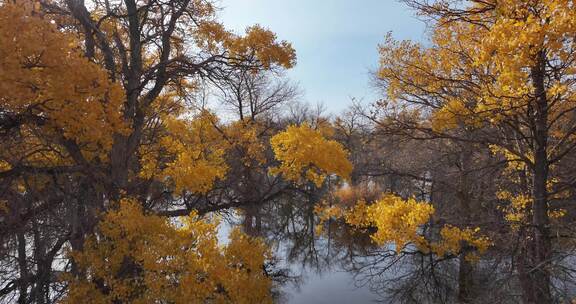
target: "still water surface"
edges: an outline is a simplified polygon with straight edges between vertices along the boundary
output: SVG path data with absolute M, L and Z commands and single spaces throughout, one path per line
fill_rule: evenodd
M 409 303 L 417 304 L 426 303 L 457 303 L 460 258 L 433 259 L 428 255 L 423 255 L 413 248 L 406 247 L 402 255 L 397 255 L 393 247 L 377 247 L 370 241 L 369 232 L 357 231 L 338 221 L 327 221 L 321 234 L 316 233 L 316 228 L 320 221 L 314 212 L 313 200 L 291 197 L 263 206 L 247 208 L 223 215 L 218 238 L 225 241 L 232 227 L 238 226 L 250 235 L 264 238 L 273 250 L 276 261 L 266 270 L 275 275 L 277 302 L 292 304 L 320 304 Z M 478 289 L 476 297 L 482 303 L 516 304 L 520 302 L 518 282 L 509 277 L 510 260 L 506 259 L 495 259 L 487 258 L 479 261 L 475 266 L 474 277 L 479 286 L 491 286 Z M 555 281 L 555 285 L 564 287 L 564 293 L 576 296 L 576 286 Z M 576 259 L 567 259 L 562 265 L 574 265 Z
M 316 303 L 320 304 L 345 303 L 371 303 L 378 300 L 378 296 L 371 292 L 366 286 L 362 287 L 356 287 L 353 276 L 341 269 L 334 269 L 321 273 L 316 273 L 305 277 L 304 282 L 300 288 L 290 286 L 286 286 L 284 290 L 287 295 L 286 303 Z
M 359 283 L 346 261 L 351 258 L 351 252 L 356 242 L 354 238 L 347 238 L 345 231 L 338 231 L 337 225 L 333 225 L 320 236 L 313 231 L 318 221 L 310 205 L 302 205 L 290 203 L 278 207 L 269 207 L 249 210 L 244 210 L 225 215 L 220 226 L 219 239 L 226 240 L 230 230 L 235 226 L 241 226 L 247 233 L 263 237 L 270 243 L 278 260 L 274 268 L 286 274 L 289 278 L 279 288 L 278 303 L 297 304 L 324 304 L 373 303 L 380 299 L 377 293 L 371 291 L 368 285 Z

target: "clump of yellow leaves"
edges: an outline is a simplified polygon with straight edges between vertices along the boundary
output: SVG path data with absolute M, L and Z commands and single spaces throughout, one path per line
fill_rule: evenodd
M 293 66 L 295 62 L 295 53 L 290 43 L 284 41 L 276 42 L 276 36 L 273 32 L 258 25 L 255 25 L 247 28 L 245 36 L 229 40 L 225 42 L 225 45 L 232 54 L 238 56 L 245 56 L 248 54 L 254 53 L 265 68 L 268 68 L 275 62 L 287 68 L 289 68 Z
M 188 191 L 194 193 L 205 193 L 213 188 L 214 181 L 225 177 L 227 166 L 224 159 L 225 147 L 221 135 L 215 126 L 217 122 L 217 116 L 207 111 L 201 111 L 193 115 L 178 117 L 174 115 L 164 115 L 162 120 L 165 128 L 166 134 L 160 138 L 159 142 L 141 146 L 139 151 L 140 155 L 141 168 L 139 173 L 140 177 L 148 179 L 169 180 L 177 192 Z
M 391 195 L 386 195 L 371 205 L 357 205 L 354 209 L 361 208 L 364 206 L 366 216 L 365 223 L 378 228 L 376 232 L 372 235 L 372 239 L 379 244 L 392 243 L 396 245 L 396 249 L 399 253 L 408 243 L 413 243 L 419 248 L 426 248 L 427 242 L 420 233 L 420 228 L 427 223 L 434 212 L 434 207 L 430 204 L 419 202 L 412 198 L 405 200 L 397 196 Z M 350 224 L 358 224 L 358 222 L 350 222 Z
M 228 150 L 234 150 L 245 166 L 249 167 L 255 164 L 263 165 L 266 161 L 265 153 L 266 148 L 263 141 L 263 126 L 257 121 L 238 120 L 227 125 L 223 130 L 223 136 L 227 143 Z
M 462 229 L 450 225 L 446 225 L 440 229 L 440 241 L 430 244 L 431 250 L 439 256 L 444 256 L 448 253 L 456 254 L 462 251 L 462 246 L 464 244 L 475 249 L 475 252 L 468 252 L 465 257 L 469 262 L 473 262 L 479 260 L 479 255 L 485 252 L 493 244 L 488 237 L 478 235 L 480 229 L 478 228 L 473 229 L 469 228 Z
M 266 148 L 260 134 L 262 127 L 256 122 L 236 121 L 225 125 L 221 123 L 216 115 L 206 110 L 202 110 L 197 113 L 178 116 L 165 115 L 162 120 L 166 133 L 157 144 L 144 145 L 140 148 L 141 162 L 140 177 L 148 179 L 170 180 L 177 192 L 186 191 L 193 193 L 205 193 L 211 190 L 217 180 L 225 179 L 229 168 L 228 160 L 238 159 L 247 167 L 264 164 L 266 160 L 264 152 Z
M 346 179 L 352 171 L 352 165 L 348 159 L 348 153 L 341 144 L 333 140 L 326 139 L 322 132 L 311 128 L 308 124 L 303 124 L 299 126 L 291 125 L 285 131 L 273 136 L 270 142 L 275 155 L 276 159 L 280 161 L 280 166 L 272 169 L 271 174 L 281 174 L 288 180 L 300 183 L 307 181 L 313 182 L 316 186 L 320 187 L 328 174 L 335 174 Z
M 502 72 L 500 80 L 514 88 L 515 84 L 512 79 L 521 80 L 512 74 L 519 74 L 522 68 L 532 64 L 536 53 L 544 47 L 547 52 L 547 56 L 554 57 L 565 60 L 571 57 L 570 45 L 574 43 L 573 36 L 576 31 L 576 13 L 573 0 L 562 0 L 528 1 L 506 0 L 499 1 L 496 7 L 499 17 L 482 41 L 482 48 L 477 61 L 483 62 L 496 60 L 502 64 L 494 66 Z
M 521 171 L 525 171 L 527 168 L 527 164 L 526 160 L 533 163 L 534 158 L 531 152 L 525 153 L 525 155 L 518 155 L 514 153 L 503 147 L 496 145 L 490 145 L 491 152 L 495 155 L 500 155 L 505 158 L 507 162 L 506 165 L 506 169 L 505 173 L 509 175 L 515 172 Z
M 225 29 L 223 25 L 213 20 L 207 20 L 200 23 L 198 27 L 194 32 L 197 44 L 201 47 L 214 51 L 220 50 L 229 52 L 231 58 L 244 58 L 253 56 L 257 58 L 264 68 L 269 68 L 274 64 L 288 68 L 294 67 L 296 59 L 296 54 L 290 43 L 286 41 L 277 41 L 277 37 L 273 32 L 258 25 L 251 26 L 246 28 L 245 35 L 238 35 Z
M 525 225 L 530 225 L 530 217 L 532 210 L 533 199 L 530 195 L 524 194 L 514 194 L 508 191 L 502 190 L 497 193 L 497 198 L 503 201 L 509 202 L 509 205 L 499 208 L 503 212 L 506 220 L 510 225 L 512 229 L 516 230 Z M 564 217 L 568 212 L 564 209 L 550 209 L 548 212 L 548 216 L 552 219 L 558 219 Z
M 377 245 L 394 245 L 398 254 L 409 245 L 413 245 L 419 250 L 425 253 L 431 252 L 439 256 L 444 256 L 448 254 L 460 254 L 463 244 L 475 249 L 475 252 L 469 252 L 466 257 L 471 260 L 475 260 L 478 254 L 484 253 L 492 244 L 488 237 L 479 235 L 479 228 L 473 229 L 468 228 L 462 229 L 447 224 L 441 228 L 438 240 L 434 241 L 427 239 L 423 232 L 424 226 L 429 223 L 435 211 L 432 204 L 418 201 L 413 198 L 405 199 L 392 194 L 386 194 L 370 205 L 361 199 L 355 206 L 346 210 L 341 209 L 337 206 L 320 206 L 315 209 L 322 223 L 331 217 L 343 217 L 348 225 L 362 229 L 373 228 L 378 229 L 370 236 Z
M 237 303 L 271 303 L 271 279 L 264 274 L 263 266 L 270 253 L 267 247 L 261 240 L 251 238 L 236 229 L 230 234 L 230 241 L 224 248 L 218 244 L 217 233 L 218 222 L 202 219 L 193 213 L 187 217 L 179 219 L 179 226 L 162 217 L 144 214 L 138 204 L 131 200 L 122 200 L 117 210 L 108 212 L 103 218 L 97 229 L 97 234 L 86 241 L 83 251 L 72 252 L 71 255 L 84 275 L 80 277 L 66 277 L 70 285 L 69 293 L 62 303 Z
M 0 46 L 0 93 L 3 111 L 13 115 L 22 115 L 25 122 L 41 126 L 43 134 L 63 136 L 80 144 L 88 157 L 99 156 L 104 159 L 112 144 L 113 134 L 122 133 L 128 130 L 122 119 L 121 112 L 124 98 L 123 91 L 120 85 L 109 80 L 106 71 L 84 57 L 76 38 L 61 31 L 38 13 L 30 4 L 6 2 L 0 9 Z
M 434 112 L 431 118 L 431 125 L 434 131 L 443 131 L 455 128 L 460 125 L 477 126 L 481 126 L 481 120 L 461 99 L 454 98 L 448 101 L 442 108 Z
M 380 62 L 379 77 L 386 82 L 388 98 L 392 101 L 403 101 L 429 97 L 424 103 L 429 103 L 435 110 L 431 112 L 430 117 L 434 131 L 444 131 L 462 126 L 477 126 L 481 124 L 499 124 L 511 115 L 521 115 L 526 111 L 528 95 L 534 94 L 530 70 L 542 52 L 548 61 L 557 61 L 565 77 L 553 82 L 546 88 L 548 96 L 562 100 L 549 108 L 550 113 L 561 113 L 565 108 L 574 107 L 574 92 L 564 79 L 570 79 L 576 74 L 576 70 L 573 66 L 576 28 L 576 12 L 573 0 L 556 0 L 534 1 L 504 0 L 506 1 L 475 2 L 467 8 L 474 12 L 478 22 L 454 22 L 448 18 L 439 20 L 433 27 L 431 44 L 426 46 L 409 41 L 395 41 L 389 37 L 380 48 Z
M 505 218 L 511 225 L 512 229 L 517 229 L 524 223 L 528 222 L 529 218 L 528 217 L 529 213 L 533 200 L 530 196 L 521 194 L 515 195 L 508 191 L 499 191 L 497 194 L 498 199 L 510 202 L 510 205 L 505 208 L 500 208 L 504 213 Z
M 196 193 L 204 193 L 212 189 L 214 182 L 218 179 L 224 178 L 227 170 L 227 166 L 224 159 L 225 149 L 221 135 L 215 127 L 216 119 L 215 115 L 206 111 L 203 111 L 191 120 L 167 119 L 166 124 L 170 135 L 163 138 L 161 144 L 171 155 L 175 155 L 175 159 L 167 165 L 162 174 L 166 177 L 170 177 L 174 182 L 176 191 L 181 191 L 185 190 Z

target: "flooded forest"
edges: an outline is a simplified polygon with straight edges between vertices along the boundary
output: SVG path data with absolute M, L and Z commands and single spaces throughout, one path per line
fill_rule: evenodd
M 382 34 L 369 82 L 375 98 L 351 98 L 343 111 L 335 111 L 332 102 L 310 103 L 305 97 L 305 88 L 288 73 L 299 65 L 298 47 L 264 24 L 254 24 L 240 31 L 227 28 L 219 0 L 0 0 L 0 304 L 77 304 L 285 303 L 576 304 L 576 0 L 399 0 L 403 10 L 409 11 L 426 25 L 422 41 L 395 38 L 395 33 Z

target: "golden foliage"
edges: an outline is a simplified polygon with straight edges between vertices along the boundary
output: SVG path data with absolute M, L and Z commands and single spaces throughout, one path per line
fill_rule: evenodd
M 113 134 L 126 133 L 127 127 L 122 120 L 121 113 L 124 96 L 120 85 L 109 80 L 107 73 L 96 64 L 84 58 L 75 38 L 58 30 L 55 26 L 33 11 L 31 6 L 7 2 L 0 9 L 0 71 L 0 92 L 3 110 L 16 115 L 20 115 L 43 126 L 43 133 L 50 135 L 55 132 L 63 134 L 65 138 L 70 139 L 82 144 L 88 156 L 95 156 L 94 151 L 104 159 L 112 144 Z
M 418 201 L 414 198 L 404 199 L 392 194 L 386 194 L 370 205 L 363 200 L 358 201 L 356 205 L 351 208 L 343 209 L 338 206 L 319 205 L 315 209 L 322 223 L 329 218 L 344 218 L 347 224 L 360 229 L 377 228 L 376 232 L 371 234 L 372 240 L 379 245 L 394 245 L 398 254 L 411 245 L 420 251 L 427 253 L 431 252 L 438 256 L 444 256 L 448 254 L 460 254 L 463 244 L 473 248 L 473 252 L 468 252 L 466 257 L 470 260 L 475 260 L 478 254 L 483 254 L 492 244 L 489 238 L 479 234 L 479 228 L 472 229 L 468 228 L 463 229 L 449 225 L 444 225 L 439 232 L 438 240 L 430 240 L 424 233 L 425 226 L 431 222 L 435 210 L 432 204 Z M 316 227 L 319 233 L 321 228 Z
M 220 50 L 229 52 L 232 58 L 247 58 L 254 56 L 262 64 L 264 68 L 270 68 L 274 63 L 285 68 L 290 68 L 294 66 L 296 61 L 296 54 L 290 43 L 286 41 L 277 41 L 277 37 L 273 32 L 258 25 L 255 25 L 247 28 L 244 36 L 238 35 L 226 30 L 222 24 L 212 20 L 207 20 L 200 23 L 194 33 L 198 46 L 214 51 Z
M 185 101 L 190 92 L 197 91 L 196 72 L 185 71 L 184 66 L 198 64 L 198 69 L 231 70 L 240 65 L 248 65 L 255 70 L 294 66 L 296 59 L 294 50 L 288 42 L 278 40 L 274 33 L 259 26 L 249 27 L 244 35 L 232 34 L 216 21 L 216 11 L 211 1 L 193 0 L 178 14 L 174 12 L 182 3 L 158 3 L 152 6 L 138 4 L 140 28 L 149 38 L 141 40 L 142 59 L 130 43 L 132 39 L 140 39 L 144 33 L 129 32 L 124 7 L 114 8 L 114 16 L 106 14 L 102 3 L 88 3 L 88 18 L 95 20 L 92 28 L 97 37 L 93 57 L 87 60 L 83 46 L 88 40 L 72 16 L 45 15 L 38 1 L 5 1 L 0 4 L 0 89 L 1 114 L 16 122 L 17 136 L 5 138 L 0 156 L 0 173 L 31 165 L 31 177 L 12 179 L 15 194 L 29 194 L 31 188 L 41 191 L 48 171 L 59 187 L 80 188 L 79 179 L 98 194 L 86 196 L 97 201 L 81 202 L 87 206 L 104 206 L 112 209 L 102 215 L 100 224 L 83 245 L 84 250 L 71 252 L 69 256 L 80 271 L 77 277 L 65 276 L 70 288 L 63 303 L 271 303 L 271 281 L 262 269 L 270 254 L 266 245 L 260 240 L 250 238 L 236 229 L 231 234 L 229 243 L 225 246 L 218 245 L 216 222 L 203 219 L 194 214 L 174 221 L 145 213 L 138 203 L 126 199 L 116 208 L 109 198 L 129 192 L 146 197 L 146 182 L 138 179 L 155 179 L 177 199 L 178 192 L 207 193 L 217 181 L 226 177 L 228 152 L 238 148 L 245 149 L 245 161 L 265 162 L 259 126 L 241 123 L 221 124 L 215 115 L 207 111 L 192 114 Z M 166 14 L 179 15 L 172 31 L 167 31 Z M 84 232 L 92 231 L 91 221 L 78 220 Z M 0 213 L 7 213 L 11 204 L 0 199 Z M 189 33 L 196 39 L 199 49 L 186 44 Z M 101 38 L 118 48 L 108 54 Z M 112 57 L 108 72 L 102 67 L 107 55 Z M 169 38 L 170 47 L 157 45 L 159 39 Z M 61 224 L 66 227 L 75 219 L 65 218 Z M 125 184 L 145 185 L 136 191 Z M 130 87 L 133 78 L 139 88 Z M 122 44 L 131 46 L 122 50 Z M 158 97 L 150 91 L 160 92 Z
M 473 229 L 469 228 L 462 229 L 450 225 L 446 225 L 440 229 L 440 241 L 431 243 L 430 246 L 432 251 L 439 256 L 444 256 L 448 253 L 457 254 L 461 252 L 463 244 L 474 248 L 476 251 L 467 252 L 465 257 L 468 261 L 473 262 L 479 260 L 479 254 L 484 254 L 492 244 L 492 243 L 488 237 L 479 235 L 480 228 Z
M 479 127 L 484 124 L 500 125 L 507 116 L 525 114 L 529 96 L 534 94 L 530 71 L 543 51 L 546 60 L 557 63 L 562 77 L 550 82 L 545 89 L 550 100 L 562 100 L 551 107 L 550 113 L 560 113 L 576 104 L 576 92 L 571 88 L 570 79 L 576 74 L 576 68 L 573 63 L 575 56 L 576 13 L 574 1 L 569 0 L 522 1 L 514 0 L 469 4 L 481 6 L 463 8 L 485 13 L 473 14 L 474 22 L 450 22 L 441 18 L 434 26 L 431 45 L 426 47 L 410 41 L 396 41 L 389 36 L 380 48 L 380 62 L 379 77 L 387 83 L 387 95 L 391 101 L 413 100 L 417 96 L 427 96 L 425 100 L 415 100 L 428 105 L 434 109 L 428 118 L 434 130 L 440 132 L 463 126 Z M 550 133 L 563 133 L 559 123 Z
M 299 126 L 289 126 L 285 131 L 273 136 L 270 142 L 275 155 L 276 159 L 280 161 L 280 166 L 272 169 L 271 173 L 276 174 L 280 174 L 288 180 L 300 183 L 307 181 L 313 182 L 317 187 L 321 186 L 328 174 L 335 174 L 345 179 L 347 179 L 352 170 L 352 165 L 347 158 L 348 153 L 341 144 L 333 140 L 326 139 L 320 131 L 312 129 L 308 124 L 303 124 Z
M 175 155 L 175 159 L 167 165 L 162 174 L 163 176 L 171 178 L 174 182 L 176 191 L 186 190 L 195 193 L 205 193 L 211 189 L 216 179 L 224 178 L 227 168 L 224 159 L 225 148 L 223 144 L 221 135 L 215 127 L 216 117 L 212 114 L 206 111 L 202 112 L 189 121 L 185 120 L 167 119 L 166 123 L 169 135 L 162 139 L 161 144 L 168 153 Z
M 512 229 L 517 230 L 520 228 L 530 224 L 530 217 L 532 213 L 532 209 L 533 199 L 531 195 L 525 194 L 514 194 L 509 191 L 502 190 L 497 193 L 497 199 L 510 203 L 507 206 L 499 208 L 504 214 L 504 217 L 510 225 Z M 568 212 L 564 209 L 555 208 L 557 209 L 548 209 L 548 217 L 551 219 L 559 219 L 565 216 Z
M 263 126 L 257 121 L 238 120 L 225 126 L 222 131 L 224 138 L 227 142 L 228 150 L 235 150 L 240 158 L 244 166 L 249 167 L 255 164 L 258 165 L 263 165 L 266 161 L 266 157 L 265 153 L 266 148 L 264 138 Z
M 225 125 L 221 123 L 216 115 L 206 110 L 203 110 L 193 115 L 182 115 L 178 117 L 166 114 L 162 120 L 165 126 L 166 135 L 162 137 L 158 143 L 141 147 L 141 169 L 139 175 L 144 178 L 152 178 L 162 181 L 170 180 L 177 192 L 186 191 L 193 193 L 205 193 L 211 190 L 216 181 L 224 179 L 229 168 L 228 160 L 239 161 L 245 166 L 260 165 L 266 163 L 265 146 L 261 134 L 261 127 L 257 122 L 237 121 Z
M 195 213 L 179 219 L 176 223 L 155 215 L 146 215 L 135 201 L 129 200 L 122 200 L 118 209 L 106 213 L 98 227 L 97 234 L 87 240 L 83 250 L 70 253 L 85 276 L 80 277 L 66 276 L 71 288 L 62 303 L 152 303 L 159 302 L 184 303 L 271 303 L 271 279 L 263 272 L 263 266 L 270 253 L 266 245 L 260 239 L 252 239 L 236 229 L 230 234 L 230 242 L 224 246 L 218 245 L 217 232 L 218 222 L 199 218 Z
M 141 164 L 140 177 L 157 179 L 163 181 L 170 180 L 176 192 L 187 191 L 194 193 L 205 193 L 212 189 L 214 182 L 225 177 L 227 166 L 224 159 L 225 147 L 221 135 L 214 125 L 218 122 L 216 116 L 207 111 L 202 111 L 190 118 L 177 118 L 171 115 L 166 115 L 163 120 L 166 128 L 166 135 L 160 138 L 158 143 L 147 146 L 142 146 L 140 150 L 141 158 Z

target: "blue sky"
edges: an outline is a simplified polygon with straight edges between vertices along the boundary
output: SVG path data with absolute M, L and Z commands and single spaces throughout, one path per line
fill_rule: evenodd
M 331 113 L 338 113 L 350 103 L 350 97 L 362 99 L 366 102 L 374 100 L 376 96 L 369 84 L 369 71 L 376 69 L 378 62 L 377 45 L 382 42 L 386 33 L 391 31 L 396 39 L 424 40 L 425 26 L 408 8 L 394 0 L 291 0 L 287 1 L 271 0 L 221 0 L 220 5 L 223 9 L 219 16 L 226 26 L 241 33 L 248 26 L 257 23 L 277 33 L 279 39 L 290 41 L 296 50 L 298 58 L 297 66 L 288 72 L 288 76 L 299 84 L 304 93 L 304 99 L 310 103 L 323 102 Z

